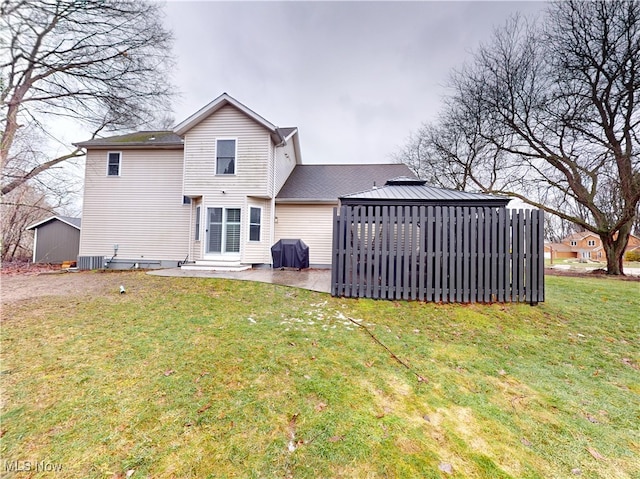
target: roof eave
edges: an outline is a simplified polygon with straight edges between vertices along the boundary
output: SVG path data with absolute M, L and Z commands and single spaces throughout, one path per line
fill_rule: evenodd
M 39 227 L 42 225 L 52 221 L 56 219 L 80 231 L 81 229 L 82 228 L 67 221 L 66 221 L 58 216 L 54 215 L 32 225 L 28 226 L 25 230 L 31 230 Z
M 153 144 L 147 143 L 126 143 L 128 142 L 105 144 L 86 144 L 89 142 L 82 142 L 80 143 L 74 143 L 73 145 L 80 148 L 106 150 L 117 150 L 140 149 L 147 149 L 180 150 L 184 149 L 184 144 L 182 143 Z

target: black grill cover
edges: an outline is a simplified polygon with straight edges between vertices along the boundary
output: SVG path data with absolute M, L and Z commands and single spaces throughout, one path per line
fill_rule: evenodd
M 274 268 L 279 268 L 288 267 L 301 269 L 309 267 L 309 247 L 300 239 L 281 239 L 271 247 L 272 259 Z

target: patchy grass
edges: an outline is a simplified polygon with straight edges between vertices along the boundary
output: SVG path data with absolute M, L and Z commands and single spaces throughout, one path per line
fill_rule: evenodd
M 274 477 L 567 478 L 580 471 L 582 477 L 631 478 L 640 475 L 640 359 L 640 284 L 597 278 L 547 277 L 548 302 L 533 308 L 527 305 L 444 305 L 337 299 L 323 294 L 272 285 L 212 279 L 157 278 L 139 273 L 126 273 L 127 295 L 57 298 L 13 304 L 3 309 L 2 344 L 2 376 L 1 475 L 18 460 L 63 467 L 54 477 L 116 478 L 125 477 L 181 478 Z M 403 366 L 349 318 L 363 325 L 408 366 Z M 17 477 L 52 477 L 49 472 L 16 472 Z

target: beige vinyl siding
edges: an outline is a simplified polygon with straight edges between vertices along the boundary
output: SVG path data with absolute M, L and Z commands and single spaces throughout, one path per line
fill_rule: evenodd
M 191 206 L 182 204 L 182 189 L 183 159 L 181 150 L 126 150 L 122 151 L 120 176 L 107 176 L 107 150 L 89 150 L 86 161 L 85 174 L 85 187 L 80 245 L 80 256 L 101 255 L 110 258 L 113 254 L 113 245 L 119 245 L 117 259 L 182 260 L 186 257 L 189 249 L 189 225 Z
M 296 164 L 297 160 L 295 152 L 294 142 L 291 138 L 287 144 L 276 148 L 275 183 L 275 189 L 276 195 L 282 187 L 293 170 Z
M 275 227 L 275 241 L 282 239 L 302 239 L 309 246 L 310 258 L 310 263 L 316 265 L 330 265 L 332 256 L 333 209 L 336 205 L 290 205 L 276 204 L 276 211 L 277 223 Z
M 270 263 L 270 248 L 269 239 L 271 234 L 270 223 L 271 211 L 270 200 L 272 193 L 274 179 L 271 169 L 274 163 L 275 149 L 269 131 L 230 104 L 213 113 L 185 134 L 184 169 L 184 194 L 190 196 L 202 196 L 202 219 L 201 242 L 193 242 L 193 259 L 213 259 L 216 255 L 206 255 L 207 237 L 207 208 L 241 208 L 240 253 L 240 262 L 248 264 Z M 216 139 L 236 139 L 235 175 L 215 175 Z M 262 207 L 262 222 L 261 241 L 257 243 L 249 241 L 249 209 L 251 205 Z
M 247 195 L 270 197 L 269 184 L 269 155 L 271 140 L 268 130 L 232 106 L 227 105 L 214 113 L 194 127 L 185 134 L 184 167 L 184 194 L 190 196 L 218 196 L 223 190 L 227 198 L 238 198 L 243 203 Z M 236 162 L 234 175 L 215 175 L 216 139 L 236 139 Z
M 271 214 L 271 204 L 270 200 L 265 200 L 248 198 L 246 206 L 242 212 L 242 241 L 241 245 L 242 263 L 249 264 L 271 264 L 270 244 L 271 228 L 270 222 Z M 261 223 L 260 242 L 249 241 L 250 225 L 250 207 L 258 207 L 262 209 L 261 216 Z M 242 245 L 244 245 L 244 249 L 242 252 Z
M 194 259 L 215 259 L 218 255 L 207 255 L 205 250 L 207 246 L 207 208 L 219 207 L 224 208 L 239 208 L 241 212 L 240 249 L 240 262 L 244 264 L 271 264 L 270 246 L 271 226 L 270 222 L 271 214 L 271 201 L 258 198 L 244 197 L 240 198 L 223 195 L 218 196 L 213 195 L 203 197 L 201 236 L 201 242 L 193 242 L 194 247 L 193 254 Z M 249 241 L 250 210 L 251 206 L 262 207 L 261 242 Z

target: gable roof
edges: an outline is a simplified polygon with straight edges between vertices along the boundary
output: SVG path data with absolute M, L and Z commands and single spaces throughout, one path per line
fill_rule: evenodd
M 66 216 L 59 216 L 55 215 L 40 221 L 32 225 L 27 227 L 26 230 L 31 230 L 42 226 L 47 223 L 57 220 L 67 224 L 79 230 L 81 229 L 81 218 L 78 218 Z
M 279 128 L 225 92 L 192 115 L 174 127 L 174 132 L 178 135 L 182 136 L 199 123 L 226 105 L 231 105 L 267 129 L 271 133 L 274 143 L 279 144 L 283 142 L 285 138 L 289 136 L 296 131 L 296 128 Z
M 79 147 L 97 149 L 139 149 L 143 148 L 176 149 L 182 149 L 184 146 L 182 138 L 171 131 L 142 131 L 122 135 L 118 135 L 104 138 L 99 138 L 73 144 Z
M 297 165 L 292 172 L 276 197 L 276 202 L 281 203 L 312 202 L 323 203 L 336 203 L 338 198 L 347 194 L 370 188 L 375 184 L 380 185 L 384 184 L 388 179 L 400 176 L 412 176 L 412 171 L 404 164 L 396 163 L 394 164 L 365 164 Z
M 504 197 L 435 187 L 426 185 L 426 181 L 407 177 L 401 177 L 387 181 L 382 187 L 378 187 L 357 193 L 350 194 L 340 197 L 342 204 L 359 204 L 364 203 L 387 204 L 424 204 L 482 206 L 505 206 L 511 199 Z
M 590 236 L 598 237 L 598 235 L 592 232 L 588 231 L 582 231 L 584 232 L 580 232 L 574 233 L 564 238 L 562 241 L 581 240 L 586 238 Z

